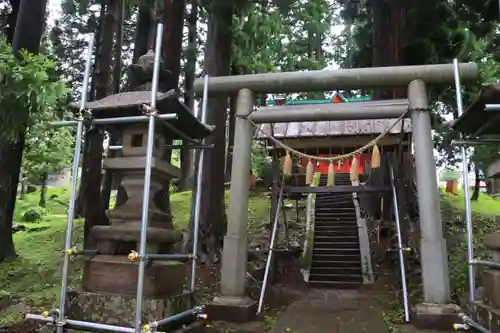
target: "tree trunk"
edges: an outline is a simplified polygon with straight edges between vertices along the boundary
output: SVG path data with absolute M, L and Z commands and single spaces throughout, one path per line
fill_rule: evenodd
M 134 43 L 133 61 L 131 62 L 136 63 L 138 58 L 143 54 L 147 53 L 149 46 L 149 36 L 152 29 L 152 13 L 151 9 L 149 5 L 143 3 L 140 5 L 139 10 L 138 20 L 136 30 L 136 35 Z
M 476 201 L 478 200 L 480 192 L 480 181 L 481 183 L 479 168 L 477 167 L 475 167 L 475 183 L 474 190 L 471 197 L 471 200 Z
M 88 164 L 87 151 L 89 151 L 89 145 L 91 144 L 91 140 L 89 140 L 88 133 L 85 133 L 85 139 L 83 143 L 82 171 L 80 184 L 75 204 L 75 208 L 74 215 L 77 219 L 85 216 L 86 206 L 85 196 L 87 185 L 85 181 L 86 174 L 84 170 L 88 169 Z M 95 38 L 96 42 L 94 50 L 95 61 L 92 70 L 92 77 L 95 78 L 98 70 L 98 58 L 101 53 L 101 41 L 105 26 L 104 28 L 106 13 L 106 8 L 105 1 L 100 1 L 100 11 L 99 22 Z M 96 94 L 96 80 L 91 80 L 90 85 L 89 99 L 94 101 Z
M 231 179 L 232 165 L 233 150 L 235 133 L 235 124 L 236 116 L 235 118 L 236 111 L 237 95 L 232 95 L 234 96 L 230 96 L 229 109 L 228 119 L 227 124 L 228 131 L 227 136 L 227 148 L 226 152 L 225 173 L 225 182 L 230 182 Z M 239 68 L 233 63 L 231 66 L 231 75 L 236 75 L 245 74 L 246 71 Z
M 26 181 L 25 179 L 21 179 L 20 184 L 21 185 L 19 198 L 20 200 L 24 200 L 26 192 Z
M 163 15 L 162 19 L 164 27 L 162 53 L 162 57 L 166 70 L 170 71 L 166 84 L 166 90 L 177 89 L 178 85 L 181 67 L 182 42 L 183 36 L 184 18 L 185 0 L 164 0 Z
M 197 31 L 198 9 L 198 0 L 191 0 L 191 11 L 187 20 L 188 28 L 187 62 L 185 68 L 185 76 L 184 85 L 185 89 L 184 100 L 186 105 L 191 112 L 194 112 L 194 103 L 193 86 L 195 75 L 197 52 Z M 194 150 L 181 150 L 180 156 L 181 162 L 181 178 L 178 185 L 180 191 L 188 189 L 193 186 L 194 166 Z
M 16 253 L 12 236 L 12 231 L 13 217 L 17 192 L 17 188 L 19 181 L 22 157 L 25 141 L 25 129 L 21 129 L 14 141 L 4 141 L 0 142 L 0 180 L 0 262 L 15 259 Z M 45 22 L 45 18 L 46 0 L 25 0 L 20 3 L 12 0 L 11 3 L 15 7 L 12 13 L 17 13 L 17 19 L 9 18 L 10 25 L 7 30 L 7 35 L 13 40 L 8 40 L 12 45 L 14 54 L 19 55 L 19 50 L 24 49 L 32 53 L 38 53 Z
M 94 49 L 94 55 L 96 59 L 97 59 L 100 53 L 101 44 L 100 42 L 104 31 L 104 27 L 106 12 L 106 7 L 104 1 L 101 1 L 100 8 L 99 22 L 95 38 L 96 42 Z M 96 82 L 95 80 L 91 80 L 90 84 L 90 88 L 89 97 L 92 101 L 95 98 Z M 97 71 L 97 60 L 93 66 L 92 73 L 93 78 Z M 82 196 L 81 191 L 79 191 L 78 199 Z
M 101 196 L 102 166 L 103 144 L 103 135 L 100 129 L 95 128 L 90 130 L 86 133 L 86 140 L 88 143 L 88 149 L 84 155 L 87 162 L 86 168 L 82 172 L 82 184 L 85 188 L 84 195 L 85 206 L 93 209 L 85 209 L 84 240 L 84 247 L 90 245 L 89 235 L 91 228 L 95 225 L 99 225 L 108 224 L 104 217 L 104 211 L 102 207 Z M 95 99 L 101 99 L 105 97 L 109 94 L 111 71 L 113 40 L 113 33 L 103 33 L 100 43 L 100 51 L 97 58 L 96 87 L 96 94 Z M 112 32 L 115 25 L 115 14 L 114 7 L 120 0 L 112 0 L 106 7 L 106 14 L 104 20 L 103 32 Z
M 404 46 L 403 42 L 404 22 L 404 6 L 401 1 L 385 0 L 374 0 L 372 5 L 373 17 L 373 40 L 372 38 L 373 47 L 372 66 L 377 67 L 404 65 Z M 406 87 L 392 89 L 374 89 L 374 99 L 387 99 L 398 98 L 406 96 Z
M 162 59 L 165 65 L 165 69 L 171 72 L 166 83 L 165 89 L 169 90 L 178 87 L 181 65 L 182 42 L 183 34 L 185 0 L 164 0 L 163 15 L 162 19 L 164 27 L 162 54 Z M 159 208 L 167 214 L 167 218 L 171 221 L 170 198 L 170 182 L 166 181 L 163 189 L 156 195 Z M 161 158 L 170 163 L 171 157 L 172 149 L 167 149 Z
M 117 0 L 114 4 L 115 8 L 114 9 L 116 18 L 114 31 L 115 33 L 115 38 L 113 66 L 113 73 L 112 77 L 113 87 L 113 94 L 117 94 L 120 92 L 122 55 L 123 33 L 123 23 L 125 4 L 124 0 Z M 102 208 L 103 214 L 109 207 L 110 199 L 112 188 L 114 173 L 110 170 L 105 170 L 104 174 L 101 194 L 102 204 Z M 117 133 L 108 130 L 108 135 L 109 145 L 117 145 L 119 141 Z M 108 157 L 112 157 L 116 156 L 116 151 L 108 151 Z M 105 215 L 102 219 L 106 219 Z
M 212 149 L 206 151 L 203 166 L 203 170 L 201 206 L 200 237 L 201 243 L 199 252 L 201 259 L 209 264 L 216 262 L 219 258 L 226 226 L 226 220 L 224 194 L 225 133 L 227 102 L 227 97 L 210 97 L 207 102 L 207 123 L 215 126 L 214 133 L 207 139 L 208 143 L 214 145 Z M 230 2 L 225 2 L 214 6 L 209 14 L 208 33 L 207 38 L 205 60 L 205 72 L 212 77 L 229 75 L 232 37 L 232 21 L 234 9 L 234 4 Z
M 41 207 L 45 208 L 46 206 L 46 201 L 47 187 L 48 173 L 44 171 L 41 177 L 41 187 L 39 204 L 37 204 Z

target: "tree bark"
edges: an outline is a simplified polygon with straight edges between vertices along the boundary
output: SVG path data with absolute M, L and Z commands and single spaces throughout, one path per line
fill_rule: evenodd
M 212 149 L 206 151 L 204 155 L 201 204 L 200 239 L 201 240 L 199 256 L 208 264 L 218 261 L 222 247 L 223 238 L 226 227 L 226 220 L 224 194 L 225 133 L 227 102 L 227 97 L 210 97 L 207 102 L 207 124 L 215 125 L 215 129 L 211 136 L 207 139 L 208 143 L 214 145 Z M 223 2 L 212 7 L 209 15 L 208 32 L 205 59 L 205 72 L 212 77 L 229 75 L 232 37 L 232 21 L 234 9 L 234 2 Z
M 398 0 L 372 0 L 373 24 L 372 49 L 373 53 L 372 58 L 372 66 L 377 67 L 404 65 L 404 52 L 403 35 L 405 26 L 404 23 L 404 5 Z M 406 96 L 406 87 L 392 89 L 374 89 L 374 99 L 384 99 L 401 98 Z
M 139 10 L 138 20 L 136 30 L 136 35 L 134 43 L 133 63 L 136 63 L 138 58 L 143 54 L 147 53 L 149 46 L 149 36 L 151 32 L 152 28 L 152 13 L 151 9 L 149 5 L 143 3 L 140 5 Z
M 189 110 L 192 112 L 194 111 L 194 103 L 193 86 L 194 82 L 197 57 L 197 31 L 198 9 L 198 0 L 191 0 L 191 11 L 187 19 L 188 31 L 187 62 L 185 68 L 185 77 L 184 84 L 185 90 L 184 97 L 184 101 Z M 181 162 L 181 178 L 178 185 L 180 191 L 188 189 L 193 186 L 194 166 L 194 150 L 181 150 L 180 156 Z
M 477 201 L 479 197 L 480 191 L 480 181 L 481 183 L 479 168 L 477 167 L 475 167 L 475 184 L 473 192 L 471 198 L 472 201 Z
M 102 167 L 103 145 L 103 135 L 101 129 L 93 128 L 87 132 L 85 138 L 88 143 L 88 149 L 84 155 L 86 162 L 86 168 L 82 170 L 82 178 L 81 183 L 84 188 L 83 196 L 86 207 L 92 207 L 92 209 L 85 209 L 84 240 L 84 246 L 90 245 L 89 235 L 91 228 L 95 225 L 104 225 L 109 223 L 105 219 L 104 211 L 102 207 L 101 196 Z M 103 33 L 100 42 L 100 51 L 97 58 L 96 87 L 96 92 L 95 99 L 101 99 L 105 97 L 109 94 L 111 71 L 113 40 L 113 34 L 104 32 L 112 32 L 115 24 L 115 16 L 114 5 L 120 0 L 112 0 L 106 7 L 106 14 L 104 20 Z
M 16 255 L 12 234 L 13 217 L 17 192 L 17 187 L 19 182 L 22 156 L 25 143 L 25 127 L 24 125 L 14 140 L 7 140 L 0 142 L 0 180 L 0 262 L 15 259 Z M 14 7 L 11 15 L 18 14 L 16 19 L 9 17 L 9 26 L 7 30 L 7 36 L 12 39 L 7 41 L 13 45 L 12 46 L 14 54 L 18 56 L 20 50 L 24 49 L 32 53 L 38 53 L 40 46 L 40 42 L 43 32 L 45 21 L 46 0 L 25 0 L 21 2 L 11 1 L 11 5 Z
M 166 90 L 177 89 L 178 85 L 181 67 L 182 42 L 183 36 L 184 18 L 185 0 L 164 0 L 163 15 L 162 19 L 164 27 L 162 54 L 162 58 L 166 69 L 170 72 L 167 79 L 166 86 Z
M 46 206 L 46 201 L 47 187 L 48 173 L 44 171 L 41 177 L 41 186 L 40 195 L 39 206 L 45 208 Z
M 123 24 L 125 4 L 124 0 L 117 0 L 114 4 L 114 10 L 116 18 L 114 30 L 115 34 L 115 41 L 113 53 L 114 54 L 113 63 L 113 71 L 112 75 L 113 89 L 112 93 L 117 94 L 120 92 L 122 56 L 123 32 Z M 111 170 L 105 170 L 104 173 L 101 195 L 103 214 L 109 207 L 114 174 Z M 108 131 L 109 145 L 117 145 L 119 141 L 118 135 L 112 131 Z M 108 157 L 112 157 L 116 156 L 116 151 L 108 151 Z M 107 219 L 104 215 L 102 219 Z
M 237 100 L 236 96 L 230 96 L 230 102 L 228 120 L 228 128 L 227 149 L 226 153 L 225 172 L 225 182 L 230 182 L 231 178 L 232 164 L 233 151 L 235 132 L 235 124 L 236 104 Z

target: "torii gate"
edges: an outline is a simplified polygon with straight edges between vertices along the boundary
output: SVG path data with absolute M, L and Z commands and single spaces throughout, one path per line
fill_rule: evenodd
M 428 97 L 426 85 L 446 85 L 454 83 L 454 68 L 452 64 L 408 66 L 274 73 L 213 77 L 208 80 L 208 95 L 224 95 L 237 94 L 236 129 L 232 170 L 231 193 L 229 207 L 227 233 L 224 238 L 220 291 L 220 295 L 213 300 L 212 320 L 249 321 L 255 313 L 255 302 L 245 294 L 247 253 L 247 238 L 249 179 L 253 124 L 265 123 L 399 118 L 407 107 L 383 101 L 337 104 L 335 110 L 298 109 L 293 112 L 253 112 L 254 93 L 289 93 L 309 91 L 327 91 L 343 89 L 363 89 L 408 86 L 408 110 L 412 124 L 421 232 L 421 249 L 424 302 L 415 307 L 417 320 L 431 325 L 459 310 L 456 305 L 451 304 L 446 246 L 443 236 L 440 215 L 440 205 L 435 168 Z M 460 76 L 464 82 L 475 81 L 479 75 L 477 65 L 472 63 L 460 64 Z M 201 95 L 204 85 L 203 79 L 197 79 L 194 84 L 194 93 Z

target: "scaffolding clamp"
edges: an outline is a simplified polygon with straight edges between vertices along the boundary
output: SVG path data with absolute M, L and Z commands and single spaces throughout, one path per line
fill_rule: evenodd
M 140 260 L 141 257 L 140 256 L 137 251 L 131 251 L 128 256 L 128 258 L 129 260 L 134 262 Z
M 453 325 L 454 330 L 468 330 L 471 328 L 466 324 L 457 324 L 457 323 Z
M 72 256 L 77 254 L 78 252 L 76 248 L 77 247 L 74 247 L 60 251 L 63 253 L 69 256 Z
M 151 104 L 147 103 L 145 103 L 140 106 L 140 107 L 143 114 L 149 116 L 155 116 L 158 114 L 158 110 L 152 107 Z

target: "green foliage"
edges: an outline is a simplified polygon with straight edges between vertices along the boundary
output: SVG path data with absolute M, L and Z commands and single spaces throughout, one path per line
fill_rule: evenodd
M 467 236 L 465 228 L 465 214 L 463 192 L 456 195 L 446 193 L 442 193 L 444 199 L 442 203 L 444 230 L 447 241 L 449 257 L 449 270 L 452 296 L 455 301 L 459 302 L 468 289 L 467 271 L 468 267 L 466 259 L 467 257 Z M 500 202 L 486 195 L 480 195 L 479 201 L 472 201 L 472 212 L 473 238 L 475 257 L 487 260 L 491 260 L 491 252 L 486 249 L 484 245 L 484 237 L 490 233 L 499 231 L 497 215 L 500 215 Z M 481 269 L 476 273 L 476 281 L 481 282 Z
M 270 175 L 272 178 L 272 171 L 271 160 L 268 156 L 266 150 L 260 146 L 255 142 L 253 142 L 252 147 L 251 157 L 251 161 L 252 171 L 256 178 L 265 179 L 269 179 Z
M 66 127 L 53 129 L 48 129 L 46 125 L 48 121 L 55 119 L 52 113 L 46 113 L 44 119 L 30 127 L 27 132 L 22 167 L 23 178 L 27 178 L 30 183 L 39 184 L 44 173 L 48 173 L 57 172 L 70 165 L 73 154 L 73 136 L 70 128 Z
M 63 98 L 67 96 L 68 91 L 63 82 L 55 80 L 51 77 L 51 72 L 56 68 L 56 63 L 49 60 L 44 55 L 35 55 L 25 52 L 21 52 L 22 59 L 17 59 L 13 54 L 11 46 L 5 43 L 0 41 L 0 77 L 4 77 L 0 85 L 0 108 L 2 111 L 0 114 L 0 139 L 5 140 L 17 140 L 19 132 L 32 125 L 46 112 L 50 112 L 55 105 Z

